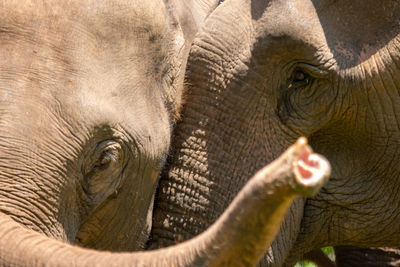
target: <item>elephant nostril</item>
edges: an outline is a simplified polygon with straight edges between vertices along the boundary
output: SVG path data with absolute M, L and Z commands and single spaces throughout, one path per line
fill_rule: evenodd
M 304 147 L 302 151 L 300 154 L 299 161 L 298 159 L 297 166 L 298 170 L 300 174 L 304 179 L 308 179 L 312 177 L 315 170 L 320 168 L 318 157 L 317 155 L 312 153 L 305 148 Z
M 295 150 L 297 157 L 295 157 L 293 166 L 294 176 L 296 183 L 299 187 L 297 187 L 299 194 L 305 196 L 315 196 L 318 192 L 321 187 L 326 183 L 330 175 L 331 169 L 329 162 L 322 156 L 313 152 L 311 148 L 307 144 L 307 139 L 303 137 L 304 138 L 299 138 L 295 145 Z
M 300 155 L 299 159 L 301 160 L 308 165 L 312 167 L 314 167 L 318 168 L 319 166 L 318 158 L 315 154 L 311 153 L 306 149 L 303 149 L 302 153 Z
M 301 161 L 299 161 L 297 167 L 300 174 L 303 179 L 307 179 L 311 178 L 313 174 L 311 170 L 307 168 L 303 162 Z

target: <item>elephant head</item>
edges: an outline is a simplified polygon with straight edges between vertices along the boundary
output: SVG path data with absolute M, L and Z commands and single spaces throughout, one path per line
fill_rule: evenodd
M 152 236 L 152 247 L 166 246 L 189 238 L 205 230 L 220 215 L 247 180 L 258 169 L 271 161 L 299 136 L 306 136 L 316 151 L 327 156 L 332 165 L 332 178 L 318 195 L 312 198 L 298 198 L 291 207 L 278 235 L 264 259 L 264 264 L 272 266 L 291 265 L 305 253 L 315 248 L 328 245 L 375 246 L 400 246 L 400 194 L 400 119 L 400 7 L 399 1 L 357 1 L 269 0 L 226 0 L 208 17 L 193 43 L 188 61 L 186 104 L 183 109 L 182 120 L 177 126 L 168 167 L 162 176 L 156 206 Z
M 1 91 L 0 134 L 0 211 L 21 224 L 55 239 L 97 249 L 124 250 L 136 250 L 143 247 L 147 239 L 151 225 L 152 201 L 156 186 L 158 173 L 169 147 L 170 129 L 179 101 L 178 74 L 180 66 L 175 58 L 184 45 L 181 31 L 175 26 L 165 10 L 158 7 L 164 5 L 161 0 L 147 3 L 120 1 L 113 4 L 104 1 L 83 3 L 75 1 L 33 2 L 6 1 L 0 5 L 0 87 Z

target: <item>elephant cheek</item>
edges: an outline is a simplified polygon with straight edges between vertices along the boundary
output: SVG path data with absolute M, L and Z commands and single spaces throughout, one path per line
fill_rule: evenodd
M 82 223 L 76 236 L 75 241 L 78 245 L 89 248 L 102 250 L 121 251 L 132 251 L 141 250 L 144 248 L 150 234 L 152 213 L 155 192 L 157 184 L 158 171 L 150 164 L 143 168 L 138 168 L 133 171 L 125 173 L 120 187 L 119 187 L 101 203 L 97 205 Z

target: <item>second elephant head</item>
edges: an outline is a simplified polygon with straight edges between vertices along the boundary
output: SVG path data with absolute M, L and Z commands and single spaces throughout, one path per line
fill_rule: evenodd
M 177 128 L 173 143 L 174 150 L 160 184 L 152 238 L 154 246 L 163 246 L 182 241 L 205 230 L 223 211 L 252 174 L 276 157 L 300 135 L 307 136 L 316 151 L 325 155 L 332 164 L 332 178 L 315 198 L 298 199 L 294 202 L 277 238 L 264 259 L 264 263 L 271 266 L 292 265 L 307 251 L 326 245 L 377 246 L 400 246 L 400 194 L 400 117 L 400 4 L 395 1 L 352 1 L 351 5 L 341 1 L 291 0 L 287 1 L 225 0 L 207 19 L 202 30 L 196 37 L 189 56 L 187 82 L 189 86 L 181 122 Z

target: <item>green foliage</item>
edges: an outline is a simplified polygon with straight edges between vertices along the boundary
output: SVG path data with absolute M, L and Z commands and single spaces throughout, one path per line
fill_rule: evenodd
M 333 261 L 335 261 L 335 256 L 333 247 L 325 247 L 320 249 Z M 307 261 L 301 261 L 297 263 L 296 264 L 294 267 L 318 267 L 318 266 L 311 262 Z
M 297 263 L 296 263 L 295 267 L 318 267 L 318 266 L 311 262 L 307 261 L 302 261 Z
M 331 247 L 326 247 L 320 249 L 333 261 L 335 261 L 335 255 L 333 247 L 329 246 Z

